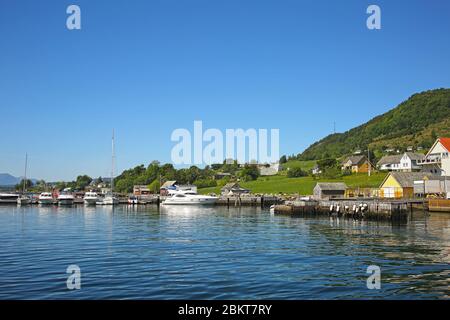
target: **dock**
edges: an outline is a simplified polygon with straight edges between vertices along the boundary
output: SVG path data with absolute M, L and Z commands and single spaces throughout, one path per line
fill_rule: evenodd
M 280 214 L 296 216 L 331 216 L 355 219 L 374 220 L 395 221 L 400 222 L 407 221 L 408 217 L 415 209 L 422 208 L 426 211 L 426 206 L 424 200 L 391 200 L 369 199 L 335 199 L 331 200 L 322 200 L 296 201 L 286 202 L 281 205 L 275 205 L 273 208 L 274 214 Z
M 429 211 L 432 212 L 450 212 L 450 199 L 429 199 L 428 203 Z

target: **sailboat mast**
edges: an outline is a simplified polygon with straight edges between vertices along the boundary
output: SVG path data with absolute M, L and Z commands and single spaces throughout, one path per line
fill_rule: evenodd
M 26 152 L 25 163 L 24 175 L 23 188 L 23 193 L 27 192 L 26 191 L 27 177 L 27 154 Z
M 114 140 L 114 130 L 113 128 L 112 137 L 112 159 L 111 176 L 111 192 L 113 195 L 114 183 L 114 171 L 115 159 Z

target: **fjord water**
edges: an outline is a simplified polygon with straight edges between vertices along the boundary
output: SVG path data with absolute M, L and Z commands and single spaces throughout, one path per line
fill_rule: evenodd
M 376 298 L 399 299 L 447 299 L 450 295 L 450 214 L 432 214 L 428 216 L 418 211 L 406 225 L 370 222 L 274 216 L 257 208 L 240 208 L 213 207 L 209 208 L 177 207 L 166 208 L 117 206 L 92 208 L 80 206 L 71 208 L 1 206 L 0 211 L 0 299 L 371 299 Z M 381 290 L 369 290 L 366 285 L 367 269 L 371 264 L 381 267 Z M 81 290 L 67 290 L 67 266 L 77 264 L 81 270 Z

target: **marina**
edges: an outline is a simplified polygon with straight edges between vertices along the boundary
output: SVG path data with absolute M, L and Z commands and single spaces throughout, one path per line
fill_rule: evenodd
M 448 279 L 450 244 L 450 216 L 440 213 L 424 214 L 420 211 L 414 211 L 413 218 L 403 225 L 393 225 L 388 222 L 338 219 L 323 216 L 315 218 L 274 215 L 258 206 L 227 207 L 223 206 L 96 206 L 73 205 L 75 206 L 0 206 L 0 298 L 5 299 L 282 299 L 420 299 L 449 298 Z M 380 265 L 382 272 L 382 290 L 368 290 L 366 286 L 367 270 L 368 265 Z M 67 265 L 78 264 L 82 273 L 81 290 L 66 290 Z

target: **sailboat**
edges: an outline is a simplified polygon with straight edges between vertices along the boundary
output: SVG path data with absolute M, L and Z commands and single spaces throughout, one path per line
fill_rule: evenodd
M 111 191 L 107 193 L 102 201 L 97 202 L 97 204 L 104 205 L 114 205 L 119 204 L 119 200 L 114 196 L 114 168 L 115 162 L 114 135 L 114 131 L 113 129 L 112 138 L 112 158 L 111 179 Z
M 23 184 L 23 191 L 22 195 L 19 196 L 17 200 L 18 205 L 27 205 L 31 204 L 31 198 L 26 195 L 27 183 L 27 158 L 28 158 L 26 153 L 25 162 L 25 166 Z

